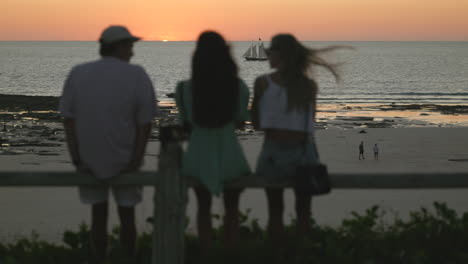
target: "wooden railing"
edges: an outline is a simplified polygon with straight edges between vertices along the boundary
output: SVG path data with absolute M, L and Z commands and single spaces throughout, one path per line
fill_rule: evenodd
M 171 128 L 162 128 L 160 134 L 161 146 L 158 172 L 141 172 L 122 175 L 103 183 L 88 175 L 81 175 L 74 172 L 0 172 L 0 186 L 67 186 L 90 185 L 118 185 L 135 184 L 147 186 L 154 186 L 155 190 L 154 202 L 153 243 L 153 264 L 184 264 L 184 235 L 186 223 L 185 212 L 187 201 L 187 188 L 197 183 L 180 175 L 179 170 L 182 151 L 180 133 Z M 331 174 L 332 188 L 347 189 L 371 189 L 384 188 L 388 189 L 449 188 L 468 188 L 468 173 L 375 173 L 357 174 L 349 173 L 345 174 Z M 229 183 L 228 186 L 250 188 L 280 187 L 285 188 L 291 187 L 293 183 L 289 182 L 280 184 L 267 183 L 252 175 Z

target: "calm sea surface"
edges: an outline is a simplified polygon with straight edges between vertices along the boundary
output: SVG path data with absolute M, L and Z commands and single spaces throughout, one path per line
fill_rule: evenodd
M 307 46 L 317 48 L 333 45 L 352 45 L 356 50 L 342 50 L 326 56 L 331 60 L 344 63 L 342 69 L 343 83 L 337 86 L 332 77 L 322 70 L 315 72 L 321 87 L 319 98 L 321 103 L 419 103 L 464 104 L 468 102 L 468 42 L 304 42 Z M 59 96 L 66 76 L 73 65 L 98 58 L 98 46 L 96 42 L 0 42 L 0 93 L 11 94 Z M 195 42 L 140 42 L 135 45 L 135 56 L 131 62 L 144 66 L 153 81 L 155 89 L 162 100 L 166 94 L 172 92 L 178 80 L 189 77 L 191 56 L 195 46 Z M 268 62 L 245 62 L 241 56 L 249 46 L 250 42 L 231 42 L 233 56 L 239 65 L 241 77 L 251 86 L 256 76 L 270 71 Z

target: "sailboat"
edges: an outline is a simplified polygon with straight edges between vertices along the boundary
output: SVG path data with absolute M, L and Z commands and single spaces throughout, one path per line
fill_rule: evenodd
M 259 41 L 256 43 L 252 43 L 251 45 L 243 55 L 242 57 L 243 57 L 248 61 L 263 61 L 268 60 L 263 43 L 259 37 Z M 257 51 L 258 49 L 258 53 Z

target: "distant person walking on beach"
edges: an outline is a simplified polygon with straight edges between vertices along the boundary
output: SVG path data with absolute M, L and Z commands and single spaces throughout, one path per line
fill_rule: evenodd
M 360 161 L 362 156 L 362 159 L 366 159 L 364 157 L 364 147 L 363 143 L 364 144 L 362 140 L 359 146 L 359 159 Z
M 379 147 L 377 146 L 377 142 L 373 147 L 374 157 L 375 160 L 378 160 L 379 158 Z
M 60 101 L 60 113 L 65 118 L 64 125 L 70 154 L 74 165 L 79 173 L 89 173 L 98 179 L 104 181 L 123 173 L 137 171 L 142 165 L 146 146 L 151 130 L 151 122 L 156 113 L 156 102 L 154 90 L 150 79 L 143 68 L 129 63 L 130 59 L 133 55 L 133 43 L 140 39 L 132 35 L 124 26 L 110 26 L 103 31 L 99 39 L 101 59 L 76 66 L 71 71 L 65 83 Z M 79 190 L 81 202 L 92 205 L 91 238 L 91 248 L 90 253 L 96 263 L 103 263 L 106 257 L 107 245 L 107 228 L 109 187 L 104 186 L 80 186 Z M 134 206 L 142 200 L 142 190 L 140 186 L 113 186 L 112 191 L 117 204 L 121 227 L 121 242 L 125 252 L 129 258 L 134 258 L 136 239 L 135 214 Z
M 192 60 L 192 70 L 191 79 L 178 83 L 176 90 L 176 101 L 179 111 L 181 120 L 192 128 L 187 151 L 183 156 L 182 169 L 182 174 L 197 179 L 202 185 L 194 189 L 198 203 L 197 222 L 198 233 L 204 255 L 211 248 L 213 240 L 211 207 L 212 199 L 212 194 L 218 195 L 223 192 L 225 209 L 224 226 L 224 233 L 228 246 L 235 247 L 239 241 L 239 212 L 238 212 L 240 189 L 224 189 L 224 182 L 252 173 L 250 169 L 240 144 L 235 133 L 235 129 L 242 126 L 248 118 L 248 111 L 249 91 L 247 86 L 238 76 L 238 69 L 230 54 L 229 47 L 221 35 L 215 32 L 209 31 L 201 34 L 198 39 L 197 44 Z
M 313 50 L 305 47 L 290 34 L 280 34 L 273 37 L 268 53 L 270 67 L 276 70 L 273 73 L 261 76 L 255 80 L 252 110 L 252 118 L 255 128 L 265 131 L 264 143 L 258 160 L 256 174 L 270 181 L 280 181 L 294 176 L 297 167 L 302 163 L 317 164 L 319 159 L 313 136 L 314 132 L 314 122 L 316 110 L 316 102 L 318 87 L 316 82 L 307 75 L 308 70 L 314 65 L 323 66 L 338 78 L 335 67 L 317 56 L 320 50 Z M 266 192 L 268 203 L 268 232 L 270 241 L 276 246 L 281 246 L 284 233 L 283 218 L 283 188 L 267 188 Z M 297 217 L 296 227 L 298 236 L 310 235 L 311 227 L 311 195 L 302 191 L 295 189 L 295 206 Z M 331 47 L 322 51 L 335 49 Z

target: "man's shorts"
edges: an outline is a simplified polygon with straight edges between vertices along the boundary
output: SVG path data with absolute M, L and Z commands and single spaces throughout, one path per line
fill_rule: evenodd
M 81 202 L 87 204 L 94 204 L 103 202 L 108 201 L 109 193 L 109 189 L 112 189 L 112 192 L 117 205 L 123 207 L 132 207 L 141 202 L 142 198 L 142 187 L 133 185 L 131 186 L 115 186 L 111 187 L 105 186 L 100 186 L 96 187 L 92 186 L 79 186 L 79 193 Z

